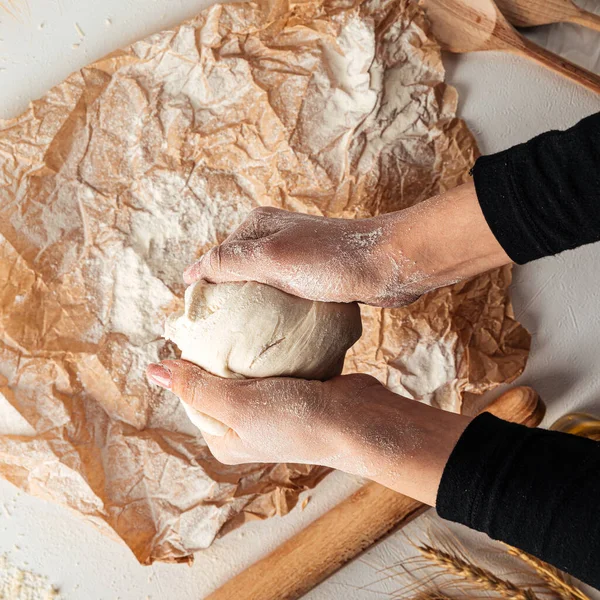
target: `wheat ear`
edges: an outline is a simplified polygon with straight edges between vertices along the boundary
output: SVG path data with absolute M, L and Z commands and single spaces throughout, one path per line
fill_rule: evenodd
M 508 546 L 508 553 L 518 558 L 523 562 L 534 569 L 541 579 L 543 579 L 550 589 L 558 595 L 561 600 L 590 600 L 589 596 L 584 593 L 573 585 L 570 581 L 560 570 L 525 552 L 513 547 Z
M 422 555 L 431 562 L 435 563 L 442 567 L 445 571 L 451 574 L 462 578 L 476 585 L 503 596 L 515 600 L 539 600 L 538 596 L 530 589 L 522 589 L 510 581 L 500 578 L 490 571 L 471 563 L 451 552 L 443 551 L 428 545 L 417 546 L 417 548 Z

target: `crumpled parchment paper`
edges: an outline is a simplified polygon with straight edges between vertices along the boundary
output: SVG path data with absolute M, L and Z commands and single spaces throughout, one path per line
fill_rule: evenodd
M 160 338 L 165 315 L 182 305 L 182 269 L 233 230 L 255 205 L 270 205 L 317 214 L 363 217 L 406 207 L 463 182 L 478 150 L 465 124 L 455 118 L 457 93 L 445 84 L 439 49 L 419 8 L 406 0 L 347 2 L 310 0 L 292 5 L 276 0 L 264 7 L 251 3 L 213 6 L 189 22 L 136 43 L 76 72 L 17 118 L 0 123 L 0 400 L 22 426 L 0 436 L 0 475 L 30 493 L 69 506 L 111 536 L 124 540 L 141 562 L 190 560 L 193 552 L 209 545 L 216 535 L 249 519 L 288 513 L 302 490 L 315 485 L 328 469 L 296 465 L 223 466 L 213 459 L 175 398 L 149 386 L 143 374 L 146 363 L 174 355 L 174 348 Z M 394 389 L 456 411 L 461 409 L 461 398 L 512 380 L 524 369 L 530 338 L 513 317 L 508 295 L 510 268 L 427 295 L 409 307 L 395 310 L 363 309 L 365 334 L 348 357 L 347 369 L 374 373 Z

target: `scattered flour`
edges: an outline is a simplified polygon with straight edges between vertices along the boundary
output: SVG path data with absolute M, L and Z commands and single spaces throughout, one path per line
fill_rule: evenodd
M 114 293 L 111 318 L 112 331 L 125 334 L 135 346 L 152 341 L 156 337 L 156 321 L 162 321 L 161 307 L 168 305 L 173 299 L 173 294 L 158 278 L 153 277 L 147 265 L 132 248 L 126 247 L 116 265 L 113 292 Z
M 3 554 L 0 558 L 0 599 L 5 600 L 60 600 L 59 590 L 49 583 L 47 578 L 27 570 L 22 569 L 11 563 Z

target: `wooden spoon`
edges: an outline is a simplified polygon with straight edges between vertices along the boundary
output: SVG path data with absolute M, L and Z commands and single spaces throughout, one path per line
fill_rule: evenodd
M 419 0 L 419 4 L 424 7 L 432 26 L 433 33 L 444 49 L 458 53 L 494 50 L 510 52 L 533 60 L 545 67 L 595 92 L 600 94 L 600 76 L 594 74 L 541 47 L 519 34 L 504 17 L 493 0 Z
M 578 24 L 600 32 L 600 16 L 576 6 L 571 0 L 495 0 L 498 6 L 506 18 L 516 27 L 529 27 L 564 22 L 569 22 Z

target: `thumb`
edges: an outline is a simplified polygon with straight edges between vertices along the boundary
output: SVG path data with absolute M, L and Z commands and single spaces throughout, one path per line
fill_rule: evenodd
M 236 413 L 233 403 L 234 395 L 228 392 L 232 381 L 215 376 L 195 365 L 185 360 L 165 360 L 158 364 L 148 365 L 147 372 L 148 379 L 153 383 L 170 390 L 184 402 L 198 411 L 207 415 L 231 427 Z
M 257 278 L 260 274 L 259 264 L 263 245 L 262 240 L 233 240 L 214 247 L 200 258 L 197 262 L 186 269 L 183 276 L 184 282 L 188 285 L 202 279 L 211 283 L 216 283 L 236 281 L 261 281 Z

